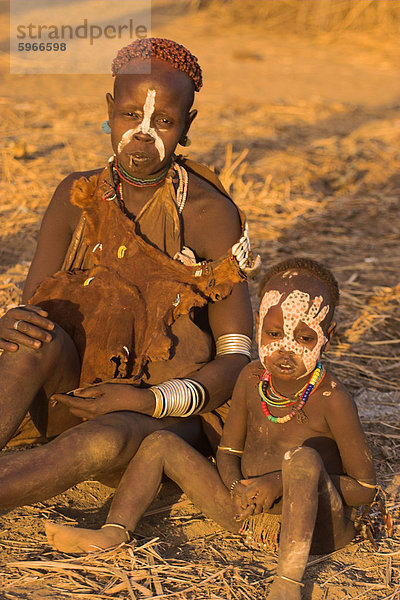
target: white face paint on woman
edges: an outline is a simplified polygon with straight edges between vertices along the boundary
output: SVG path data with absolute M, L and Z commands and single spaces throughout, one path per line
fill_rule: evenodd
M 154 139 L 156 148 L 159 154 L 160 162 L 165 158 L 165 148 L 162 140 L 155 129 L 151 125 L 151 120 L 155 107 L 156 90 L 152 90 L 148 89 L 146 99 L 143 109 L 143 118 L 140 124 L 134 129 L 129 129 L 123 134 L 118 146 L 118 153 L 121 153 L 125 146 L 132 141 L 135 134 L 140 132 L 148 135 Z
M 282 349 L 287 352 L 292 352 L 302 360 L 307 374 L 313 370 L 319 358 L 322 347 L 327 341 L 320 324 L 329 312 L 329 304 L 320 309 L 324 297 L 320 296 L 314 297 L 310 306 L 310 294 L 296 289 L 289 293 L 285 300 L 280 304 L 283 317 L 283 335 L 278 339 L 266 344 L 261 344 L 264 319 L 271 307 L 279 305 L 283 294 L 276 290 L 268 290 L 261 301 L 258 334 L 259 355 L 261 363 L 265 366 L 265 359 L 277 351 Z M 317 340 L 313 348 L 309 349 L 295 340 L 295 331 L 300 321 L 316 332 Z

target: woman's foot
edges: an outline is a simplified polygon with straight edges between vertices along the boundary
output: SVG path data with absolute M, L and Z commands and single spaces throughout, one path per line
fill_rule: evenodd
M 270 588 L 267 600 L 301 600 L 301 586 L 296 582 L 292 581 L 288 581 L 277 576 L 276 576 Z
M 57 550 L 68 553 L 86 553 L 104 549 L 108 549 L 127 541 L 126 529 L 114 527 L 108 527 L 96 530 L 87 529 L 55 524 L 51 522 L 45 522 L 45 528 L 47 537 L 49 544 Z

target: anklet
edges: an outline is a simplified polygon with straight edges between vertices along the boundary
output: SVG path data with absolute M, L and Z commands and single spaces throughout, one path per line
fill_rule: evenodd
M 242 455 L 243 454 L 243 450 L 236 450 L 230 447 L 227 447 L 218 445 L 217 448 L 218 450 L 223 451 L 234 454 L 238 455 Z
M 297 585 L 301 587 L 304 587 L 304 583 L 292 579 L 282 575 L 278 575 L 278 577 L 284 580 Z
M 133 536 L 133 532 L 124 526 L 120 524 L 114 523 L 107 523 L 102 526 L 101 525 L 101 529 L 108 527 L 112 527 L 117 528 L 123 530 L 127 538 L 128 543 L 132 541 Z
M 360 481 L 362 480 L 355 479 L 356 482 L 362 486 L 371 489 L 377 489 L 377 484 L 373 485 L 366 482 Z

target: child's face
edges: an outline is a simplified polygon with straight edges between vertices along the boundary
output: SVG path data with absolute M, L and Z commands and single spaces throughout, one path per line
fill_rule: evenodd
M 186 133 L 197 111 L 188 111 L 193 97 L 193 85 L 187 75 L 173 68 L 163 61 L 152 60 L 150 74 L 135 73 L 118 75 L 115 88 L 115 98 L 107 95 L 112 144 L 119 161 L 128 171 L 145 175 L 150 175 L 168 164 L 178 142 Z M 136 61 L 129 62 L 130 68 Z M 144 62 L 139 60 L 142 68 Z
M 273 375 L 287 379 L 297 379 L 309 373 L 314 369 L 321 354 L 321 350 L 328 340 L 321 325 L 328 314 L 330 309 L 327 291 L 321 282 L 313 277 L 298 275 L 289 279 L 284 277 L 272 279 L 261 301 L 257 336 L 260 360 L 265 368 Z

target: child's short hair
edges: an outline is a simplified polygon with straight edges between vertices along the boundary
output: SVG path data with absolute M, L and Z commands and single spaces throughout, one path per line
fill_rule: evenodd
M 259 297 L 261 298 L 268 282 L 276 275 L 292 269 L 298 269 L 305 270 L 318 279 L 325 285 L 330 295 L 334 308 L 339 304 L 339 287 L 336 279 L 330 270 L 318 262 L 309 258 L 299 257 L 294 257 L 282 261 L 274 265 L 267 270 L 259 285 Z
M 181 44 L 164 38 L 154 38 L 139 39 L 120 49 L 113 61 L 111 70 L 114 77 L 117 75 L 121 69 L 133 59 L 138 58 L 143 60 L 153 58 L 151 57 L 166 61 L 173 67 L 187 74 L 192 80 L 195 91 L 199 91 L 202 85 L 202 71 L 197 58 Z

